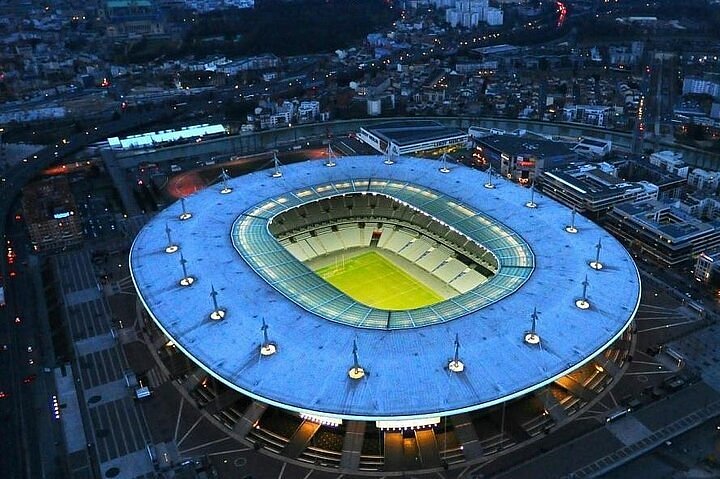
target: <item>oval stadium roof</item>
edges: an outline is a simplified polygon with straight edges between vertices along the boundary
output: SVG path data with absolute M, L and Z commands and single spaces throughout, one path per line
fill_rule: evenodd
M 181 222 L 181 201 L 161 212 L 139 232 L 131 250 L 131 273 L 140 298 L 157 324 L 188 356 L 225 384 L 263 402 L 307 414 L 363 420 L 429 418 L 483 408 L 530 392 L 582 365 L 611 344 L 629 325 L 639 305 L 640 285 L 636 266 L 624 248 L 600 227 L 577 215 L 577 235 L 564 231 L 572 213 L 562 205 L 535 193 L 536 208 L 525 208 L 531 192 L 510 182 L 498 181 L 495 189 L 482 188 L 486 174 L 455 164 L 449 174 L 439 173 L 437 161 L 403 157 L 393 165 L 385 165 L 381 156 L 340 158 L 332 169 L 317 161 L 284 166 L 282 178 L 272 178 L 267 170 L 229 180 L 233 192 L 220 195 L 221 185 L 212 186 L 186 199 L 185 208 L 194 216 Z M 360 328 L 324 319 L 291 301 L 266 281 L 237 252 L 230 235 L 244 233 L 235 228 L 241 215 L 268 199 L 288 197 L 295 192 L 312 190 L 310 197 L 360 179 L 375 179 L 402 184 L 415 184 L 440 193 L 445 203 L 461 204 L 505 225 L 527 242 L 534 256 L 534 272 L 519 289 L 499 300 L 445 322 L 416 328 L 387 330 Z M 190 287 L 179 286 L 182 275 L 179 252 L 167 254 L 166 224 L 186 261 L 187 273 L 196 279 Z M 260 356 L 263 319 L 268 325 L 269 338 L 278 345 L 276 355 Z M 537 346 L 523 342 L 535 306 L 538 312 L 537 332 L 541 339 Z M 458 355 L 466 367 L 462 373 L 449 372 L 447 365 L 453 357 L 455 334 L 462 344 Z M 348 370 L 353 366 L 353 340 L 358 344 L 359 363 L 367 374 L 360 380 L 349 379 Z M 574 305 L 582 295 L 584 276 L 588 275 L 590 308 L 583 311 Z M 211 287 L 217 291 L 217 304 L 227 312 L 220 322 L 209 319 L 214 308 Z M 589 268 L 600 239 L 602 270 Z

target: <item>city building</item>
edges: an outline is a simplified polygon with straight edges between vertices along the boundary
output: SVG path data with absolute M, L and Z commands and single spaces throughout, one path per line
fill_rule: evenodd
M 108 36 L 112 38 L 140 38 L 146 36 L 152 36 L 163 35 L 165 32 L 165 26 L 161 11 L 153 0 L 106 0 L 104 12 L 108 23 L 106 30 Z
M 501 135 L 497 134 L 475 139 L 477 154 L 503 176 L 524 184 L 530 184 L 544 171 L 560 167 L 576 161 L 578 157 L 577 153 L 573 151 L 565 144 L 532 137 L 528 135 Z
M 70 187 L 68 179 L 62 175 L 28 185 L 22 191 L 22 203 L 23 215 L 33 248 L 36 252 L 56 251 L 79 244 L 83 241 L 83 234 L 82 223 Z
M 694 276 L 696 280 L 706 284 L 717 284 L 720 280 L 720 251 L 717 250 L 703 252 L 697 257 L 693 271 Z
M 563 108 L 563 119 L 564 121 L 581 123 L 601 127 L 607 127 L 615 110 L 613 106 L 597 105 L 571 105 Z
M 601 158 L 610 154 L 612 149 L 612 141 L 596 138 L 586 137 L 582 137 L 575 146 L 571 149 L 580 155 L 591 158 Z
M 631 157 L 616 163 L 620 176 L 632 182 L 646 181 L 657 186 L 659 190 L 658 195 L 658 200 L 671 200 L 680 198 L 686 187 L 687 183 L 686 179 L 641 158 L 641 157 Z
M 657 201 L 649 201 L 642 203 L 625 203 L 614 206 L 605 223 L 606 228 L 626 243 L 629 249 L 652 258 L 658 263 L 664 266 L 688 265 L 702 252 L 711 250 L 720 246 L 720 221 L 703 221 L 683 211 L 673 203 Z
M 629 182 L 621 180 L 617 177 L 617 169 L 608 163 L 572 165 L 544 172 L 537 178 L 536 186 L 542 193 L 555 199 L 592 219 L 602 219 L 615 205 L 629 201 L 657 200 L 659 190 L 657 186 L 645 181 L 635 182 Z
M 683 95 L 690 94 L 706 94 L 716 99 L 720 99 L 720 79 L 716 74 L 714 79 L 712 76 L 704 77 L 688 76 L 683 79 L 683 84 L 682 91 Z
M 435 121 L 427 120 L 414 120 L 410 121 L 394 121 L 378 124 L 371 127 L 362 127 L 357 134 L 357 138 L 369 145 L 377 151 L 384 154 L 401 155 L 411 154 L 422 151 L 442 148 L 455 145 L 465 145 L 468 141 L 468 134 L 454 128 L 447 127 Z
M 683 178 L 688 178 L 689 166 L 687 166 L 683 160 L 683 154 L 667 150 L 658 152 L 652 153 L 649 160 L 651 164 L 659 167 L 664 170 L 674 174 Z
M 212 125 L 208 124 L 201 124 L 175 129 L 165 130 L 134 135 L 122 138 L 118 137 L 114 137 L 108 138 L 108 144 L 111 149 L 119 149 L 123 150 L 153 147 L 163 145 L 167 145 L 178 142 L 208 138 L 227 134 L 225 127 L 219 124 Z
M 713 171 L 707 171 L 700 168 L 694 168 L 687 176 L 687 184 L 698 190 L 706 190 L 713 192 L 717 190 L 720 185 L 720 173 Z

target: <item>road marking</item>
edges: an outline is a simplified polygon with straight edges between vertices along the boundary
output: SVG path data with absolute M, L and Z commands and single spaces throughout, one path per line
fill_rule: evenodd
M 656 366 L 661 366 L 661 364 L 657 362 L 636 361 L 635 361 L 634 359 L 633 364 L 640 364 Z
M 684 325 L 691 324 L 701 321 L 702 320 L 695 319 L 678 323 L 670 324 L 649 328 L 642 330 L 638 330 L 637 333 L 641 333 L 655 330 L 664 329 L 672 327 L 675 327 Z
M 179 446 L 195 428 L 203 418 L 203 416 L 200 416 L 185 434 L 178 442 L 177 440 L 177 445 Z
M 179 450 L 180 453 L 185 454 L 191 451 L 195 450 L 215 444 L 221 442 L 231 439 L 230 437 L 225 437 L 219 439 L 202 444 L 195 446 L 192 447 L 187 449 Z
M 184 398 L 185 397 L 181 396 L 181 399 L 178 413 L 176 423 L 175 430 L 173 438 L 174 441 L 178 441 L 177 440 L 179 429 L 181 416 L 184 403 Z
M 279 475 L 278 474 L 278 479 L 282 479 L 282 477 L 284 473 L 285 469 L 287 465 L 287 463 L 285 462 L 283 462 Z
M 303 479 L 308 479 L 310 476 L 314 471 L 313 469 L 310 469 L 304 477 Z
M 613 401 L 615 407 L 619 405 L 611 391 L 609 391 L 609 396 L 612 401 Z
M 251 450 L 251 448 L 247 447 L 245 448 L 235 449 L 231 450 L 215 452 L 206 454 L 208 456 L 214 456 L 219 455 L 230 454 L 246 452 Z
M 676 372 L 674 371 L 649 371 L 647 372 L 636 372 L 626 373 L 625 376 L 642 375 L 663 374 L 672 374 Z

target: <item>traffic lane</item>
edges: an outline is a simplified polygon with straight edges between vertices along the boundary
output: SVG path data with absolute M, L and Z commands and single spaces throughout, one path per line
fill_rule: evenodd
M 40 453 L 38 428 L 42 421 L 49 419 L 43 414 L 49 414 L 49 410 L 44 407 L 49 392 L 44 383 L 29 379 L 37 376 L 43 356 L 42 348 L 38 348 L 36 339 L 40 334 L 40 324 L 37 315 L 35 292 L 33 281 L 27 266 L 27 252 L 25 248 L 16 246 L 22 244 L 22 230 L 13 219 L 8 218 L 6 230 L 14 249 L 14 259 L 11 265 L 13 274 L 7 276 L 5 284 L 9 302 L 5 311 L 14 310 L 15 314 L 6 315 L 4 323 L 10 327 L 10 363 L 2 375 L 2 382 L 11 382 L 11 392 L 9 398 L 12 404 L 12 419 L 8 424 L 14 431 L 16 449 L 21 458 L 18 465 L 22 474 L 38 473 L 45 467 Z
M 272 168 L 273 152 L 266 152 L 261 154 L 242 157 L 223 163 L 204 167 L 180 173 L 169 178 L 164 191 L 172 198 L 177 199 L 186 197 L 214 183 L 218 182 L 223 171 L 233 178 L 260 169 Z M 323 148 L 311 148 L 293 151 L 277 153 L 278 159 L 281 164 L 290 164 L 303 161 L 327 158 L 327 150 Z

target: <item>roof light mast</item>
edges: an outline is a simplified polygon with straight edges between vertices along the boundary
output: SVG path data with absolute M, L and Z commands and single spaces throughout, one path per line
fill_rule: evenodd
M 181 196 L 180 200 L 181 204 L 182 212 L 179 216 L 179 219 L 184 221 L 185 220 L 189 219 L 192 217 L 192 213 L 188 212 L 186 209 L 185 198 Z
M 218 306 L 217 299 L 218 294 L 211 283 L 211 291 L 210 295 L 212 299 L 213 305 L 213 310 L 211 314 L 210 313 L 210 318 L 214 320 L 220 320 L 224 318 L 226 312 Z
M 268 326 L 263 317 L 261 329 L 263 333 L 263 342 L 260 349 L 260 354 L 263 356 L 271 356 L 277 352 L 277 345 L 269 340 L 268 333 Z
M 540 338 L 536 331 L 537 325 L 537 321 L 539 318 L 536 306 L 533 311 L 531 316 L 532 322 L 530 331 L 526 332 L 524 337 L 524 341 L 528 344 L 532 345 L 536 345 L 540 343 Z
M 274 173 L 273 171 L 272 176 L 274 178 L 278 178 L 282 177 L 282 173 L 280 169 L 280 162 L 277 156 L 277 152 L 275 150 L 273 153 Z
M 356 340 L 353 340 L 353 347 L 352 351 L 353 359 L 353 364 L 352 368 L 348 371 L 348 375 L 351 379 L 358 380 L 365 376 L 365 372 L 363 368 L 359 365 L 358 354 L 358 350 Z
M 580 309 L 585 310 L 590 308 L 590 304 L 587 298 L 587 289 L 589 285 L 588 279 L 586 274 L 583 282 L 581 283 L 583 287 L 582 297 L 575 302 L 576 306 Z
M 484 185 L 485 188 L 489 189 L 493 189 L 497 186 L 493 183 L 493 170 L 491 165 L 490 165 L 487 170 L 488 176 L 487 181 Z
M 179 247 L 175 244 L 173 243 L 171 235 L 171 230 L 168 225 L 166 222 L 166 224 L 165 231 L 168 243 L 168 244 L 165 249 L 166 254 L 167 253 L 173 253 L 177 251 L 178 251 Z
M 571 214 L 571 224 L 565 227 L 565 231 L 569 233 L 574 234 L 578 232 L 578 230 L 575 225 L 575 218 L 577 213 L 575 208 L 574 205 Z
M 220 176 L 222 183 L 222 188 L 220 191 L 221 194 L 228 194 L 234 190 L 232 188 L 228 186 L 228 181 L 230 177 L 226 170 L 223 168 L 221 172 Z
M 185 286 L 189 286 L 193 284 L 195 280 L 192 276 L 188 275 L 186 266 L 187 262 L 181 251 L 180 254 L 180 262 L 183 274 L 183 276 L 180 281 L 180 285 Z
M 441 166 L 438 170 L 442 173 L 448 173 L 451 171 L 447 166 L 447 154 L 446 152 L 442 154 L 441 161 Z
M 595 245 L 596 251 L 596 255 L 595 260 L 589 263 L 590 267 L 596 270 L 601 270 L 604 266 L 600 261 L 600 252 L 602 248 L 601 238 L 600 237 L 596 246 Z
M 452 372 L 457 373 L 464 371 L 464 364 L 460 361 L 459 356 L 459 347 L 460 349 L 459 335 L 456 333 L 454 344 L 454 355 L 447 368 Z
M 328 156 L 327 160 L 324 165 L 327 167 L 334 167 L 336 166 L 336 162 L 334 161 L 336 157 L 336 155 L 333 150 L 331 145 L 329 143 L 328 148 L 327 156 Z

